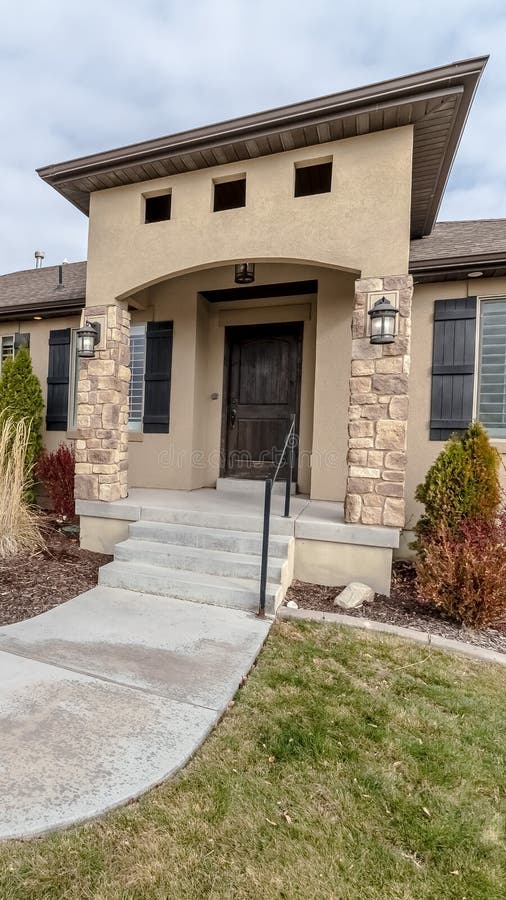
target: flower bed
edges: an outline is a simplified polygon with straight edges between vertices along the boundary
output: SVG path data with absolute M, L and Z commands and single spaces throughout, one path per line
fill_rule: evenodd
M 287 593 L 285 601 L 294 600 L 300 608 L 325 611 L 372 619 L 376 621 L 416 629 L 506 653 L 506 622 L 497 627 L 477 631 L 455 624 L 443 612 L 433 608 L 417 594 L 414 582 L 414 567 L 408 562 L 396 562 L 394 566 L 391 596 L 376 595 L 374 602 L 358 609 L 344 610 L 334 604 L 334 600 L 343 588 L 294 582 Z
M 33 617 L 50 609 L 97 585 L 98 569 L 108 561 L 112 557 L 79 549 L 76 537 L 69 536 L 57 528 L 52 520 L 47 518 L 43 532 L 46 545 L 44 549 L 30 554 L 21 553 L 7 560 L 0 560 L 0 625 L 9 624 Z

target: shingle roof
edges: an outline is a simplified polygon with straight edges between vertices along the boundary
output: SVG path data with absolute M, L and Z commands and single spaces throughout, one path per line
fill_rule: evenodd
M 53 307 L 55 311 L 63 306 L 68 307 L 74 300 L 76 307 L 84 305 L 86 286 L 86 261 L 62 265 L 63 284 L 58 288 L 58 266 L 37 268 L 10 273 L 0 276 L 0 314 L 5 315 L 11 311 L 15 313 L 17 309 L 38 309 L 50 311 Z
M 440 222 L 435 225 L 430 235 L 411 241 L 410 262 L 421 262 L 431 260 L 444 260 L 462 257 L 484 256 L 491 254 L 503 253 L 506 258 L 506 219 L 490 219 L 463 221 Z

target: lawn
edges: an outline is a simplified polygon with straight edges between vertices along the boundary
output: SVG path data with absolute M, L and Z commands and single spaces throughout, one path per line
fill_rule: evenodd
M 275 626 L 255 669 L 218 728 L 181 775 L 131 805 L 90 824 L 35 841 L 0 845 L 0 897 L 4 900 L 90 900 L 177 900 L 181 898 L 305 898 L 439 900 L 493 900 L 504 896 L 506 870 L 504 774 L 506 669 L 485 665 L 387 638 L 330 626 L 283 622 Z

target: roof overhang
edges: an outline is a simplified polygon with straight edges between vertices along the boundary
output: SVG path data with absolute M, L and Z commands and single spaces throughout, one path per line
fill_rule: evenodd
M 488 58 L 485 56 L 452 64 L 348 91 L 152 140 L 38 169 L 40 176 L 83 212 L 88 213 L 90 194 L 95 191 L 234 162 L 408 125 L 414 126 L 411 233 L 414 238 L 428 234 L 434 224 L 452 164 L 478 82 Z
M 475 254 L 464 256 L 430 259 L 410 263 L 409 271 L 416 283 L 429 283 L 466 280 L 471 272 L 482 272 L 484 277 L 506 277 L 506 254 L 502 251 L 498 253 Z
M 33 319 L 34 315 L 39 315 L 45 318 L 59 317 L 63 315 L 75 314 L 80 313 L 85 306 L 85 298 L 66 298 L 56 302 L 52 301 L 31 303 L 15 304 L 8 306 L 0 306 L 0 321 L 24 320 Z

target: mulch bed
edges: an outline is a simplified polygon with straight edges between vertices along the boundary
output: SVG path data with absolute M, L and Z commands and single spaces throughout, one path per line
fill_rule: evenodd
M 285 604 L 290 600 L 295 601 L 300 608 L 329 612 L 367 618 L 376 621 L 404 627 L 412 628 L 506 653 L 506 623 L 494 629 L 490 628 L 477 631 L 455 624 L 442 612 L 432 607 L 417 594 L 414 582 L 414 570 L 412 564 L 405 562 L 396 562 L 393 569 L 392 589 L 390 598 L 383 595 L 376 594 L 374 602 L 357 609 L 343 610 L 332 602 L 343 588 L 311 584 L 295 581 L 287 592 Z
M 13 557 L 8 560 L 0 560 L 0 625 L 10 624 L 35 616 L 48 610 L 95 586 L 97 582 L 99 567 L 110 561 L 113 557 L 80 549 L 76 535 L 69 535 L 58 528 L 55 522 L 48 518 L 44 527 L 45 549 L 29 555 L 24 554 Z

